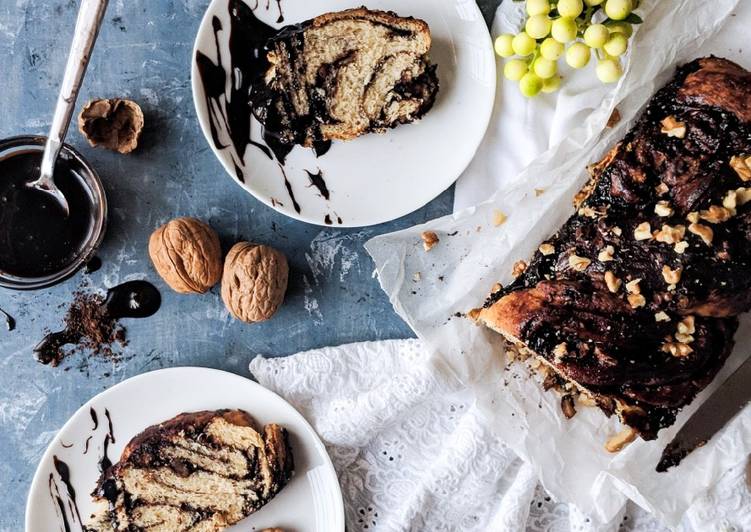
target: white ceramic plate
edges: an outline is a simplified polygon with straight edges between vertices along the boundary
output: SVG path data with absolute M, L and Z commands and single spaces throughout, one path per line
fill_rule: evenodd
M 94 508 L 89 496 L 99 476 L 98 463 L 102 456 L 104 440 L 109 430 L 105 410 L 110 413 L 115 441 L 109 447 L 109 457 L 114 463 L 129 440 L 147 427 L 185 412 L 226 408 L 238 408 L 249 412 L 259 424 L 278 423 L 289 430 L 295 463 L 295 475 L 289 484 L 263 508 L 229 530 L 246 532 L 276 526 L 295 532 L 336 532 L 345 530 L 342 497 L 336 474 L 323 445 L 311 427 L 297 411 L 280 397 L 250 380 L 233 374 L 207 368 L 174 368 L 147 373 L 127 380 L 101 393 L 80 408 L 51 442 L 36 472 L 27 501 L 26 516 L 26 532 L 47 532 L 64 530 L 59 508 L 51 495 L 50 478 L 54 480 L 70 518 L 73 507 L 69 505 L 65 486 L 54 466 L 53 455 L 68 464 L 80 514 L 85 522 Z M 94 431 L 90 412 L 92 408 L 98 413 L 98 428 Z M 81 525 L 71 522 L 71 531 L 78 532 Z M 91 436 L 88 453 L 83 454 L 87 439 Z
M 216 62 L 217 56 L 212 22 L 214 15 L 229 29 L 228 0 L 213 0 L 204 16 L 196 39 L 192 69 L 192 88 L 198 118 L 209 144 L 234 180 L 262 202 L 291 217 L 315 224 L 326 225 L 327 221 L 345 227 L 365 226 L 389 221 L 416 210 L 437 196 L 454 182 L 470 162 L 485 133 L 491 115 L 496 85 L 496 68 L 489 32 L 475 0 L 368 0 L 367 8 L 396 11 L 400 16 L 414 16 L 425 20 L 430 25 L 433 39 L 431 58 L 437 64 L 440 88 L 435 107 L 418 123 L 400 126 L 382 135 L 370 134 L 349 142 L 334 142 L 327 155 L 316 158 L 311 149 L 296 147 L 287 159 L 285 170 L 295 198 L 300 206 L 299 213 L 294 207 L 280 168 L 259 150 L 251 146 L 245 152 L 244 183 L 237 179 L 231 148 L 216 149 L 212 140 L 204 90 L 196 66 L 195 51 L 200 51 Z M 279 0 L 286 24 L 301 22 L 326 12 L 361 6 L 364 0 Z M 256 6 L 255 13 L 259 19 L 275 27 L 280 12 L 276 1 L 245 0 L 248 5 Z M 312 184 L 305 170 L 316 173 L 320 168 L 330 191 L 330 200 L 324 199 Z M 229 57 L 227 31 L 220 31 L 219 40 L 223 58 Z M 260 128 L 256 122 L 254 140 L 260 141 Z

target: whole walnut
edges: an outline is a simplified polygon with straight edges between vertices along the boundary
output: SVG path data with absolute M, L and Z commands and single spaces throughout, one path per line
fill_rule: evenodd
M 171 288 L 180 293 L 205 293 L 220 280 L 222 273 L 222 256 L 219 238 L 212 228 L 203 222 L 194 218 L 184 217 L 175 219 L 160 227 L 151 236 L 149 242 L 149 254 L 158 273 Z
M 226 258 L 222 280 L 221 294 L 226 307 L 235 318 L 250 323 L 267 320 L 275 313 L 283 301 L 287 287 L 289 270 L 286 258 L 282 253 L 268 246 L 244 242 L 233 245 Z

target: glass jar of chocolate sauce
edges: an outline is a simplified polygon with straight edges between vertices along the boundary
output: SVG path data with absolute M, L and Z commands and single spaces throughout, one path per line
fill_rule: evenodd
M 24 136 L 0 140 L 0 286 L 17 289 L 32 289 L 46 287 L 64 280 L 77 271 L 92 258 L 104 236 L 107 214 L 106 196 L 100 180 L 93 168 L 71 147 L 64 145 L 55 168 L 55 183 L 65 196 L 70 206 L 70 214 L 66 216 L 55 199 L 51 195 L 26 186 L 38 177 L 45 139 L 41 137 Z

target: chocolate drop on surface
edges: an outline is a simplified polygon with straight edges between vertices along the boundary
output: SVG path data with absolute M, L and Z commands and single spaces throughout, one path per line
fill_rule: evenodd
M 93 424 L 92 431 L 96 431 L 98 427 L 98 417 L 96 412 L 92 406 L 90 409 L 90 416 L 92 420 Z
M 0 309 L 0 313 L 4 318 L 6 325 L 6 327 L 9 332 L 14 330 L 16 326 L 16 322 L 14 318 L 9 314 L 1 308 Z
M 102 261 L 99 257 L 95 256 L 89 260 L 85 266 L 85 273 L 90 274 L 95 272 L 99 270 L 102 266 Z
M 157 288 L 147 281 L 137 280 L 127 282 L 110 289 L 103 304 L 107 316 L 114 319 L 125 318 L 146 318 L 156 313 L 161 305 L 161 295 Z
M 60 155 L 55 168 L 55 183 L 64 194 L 70 206 L 70 214 L 66 217 L 58 202 L 50 194 L 26 186 L 38 178 L 42 152 L 29 151 L 17 153 L 0 160 L 0 272 L 14 276 L 28 278 L 42 277 L 57 273 L 78 259 L 95 225 L 95 211 L 94 202 L 80 169 L 73 160 Z
M 311 185 L 316 187 L 323 198 L 329 201 L 330 197 L 330 192 L 324 179 L 322 170 L 319 169 L 317 173 L 313 173 L 307 170 L 305 170 L 309 177 L 311 181 Z

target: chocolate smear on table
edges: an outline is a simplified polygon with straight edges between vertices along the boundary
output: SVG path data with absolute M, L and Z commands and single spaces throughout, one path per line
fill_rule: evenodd
M 34 349 L 35 356 L 39 362 L 53 366 L 58 366 L 66 356 L 78 350 L 86 350 L 93 356 L 118 360 L 118 344 L 123 347 L 127 344 L 125 328 L 118 321 L 122 318 L 143 318 L 153 315 L 161 306 L 161 294 L 152 284 L 145 281 L 130 281 L 110 289 L 105 296 L 80 290 L 74 292 L 74 298 L 64 317 L 65 328 L 60 331 L 48 333 L 45 337 Z M 70 345 L 74 347 L 65 348 Z
M 1 308 L 0 309 L 0 315 L 4 319 L 6 328 L 9 332 L 14 330 L 16 326 L 16 321 L 11 315 Z

